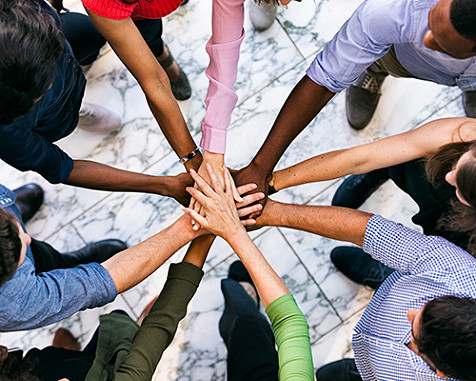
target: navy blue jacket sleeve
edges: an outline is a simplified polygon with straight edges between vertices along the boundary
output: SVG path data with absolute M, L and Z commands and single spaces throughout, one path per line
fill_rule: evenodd
M 31 126 L 28 125 L 31 121 L 29 117 L 25 115 L 16 119 L 12 125 L 0 125 L 0 158 L 12 166 L 22 171 L 32 170 L 40 174 L 51 183 L 58 183 L 65 182 L 69 176 L 73 166 L 73 160 L 63 151 L 58 147 L 33 131 Z

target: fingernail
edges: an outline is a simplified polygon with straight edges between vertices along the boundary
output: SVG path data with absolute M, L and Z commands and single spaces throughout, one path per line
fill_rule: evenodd
M 198 229 L 199 231 L 199 226 L 198 225 L 194 225 L 193 230 L 197 231 Z
M 239 202 L 243 202 L 244 201 L 242 197 L 240 196 L 238 199 Z
M 192 225 L 195 225 L 195 220 L 192 219 L 191 221 Z
M 258 204 L 257 207 L 258 209 L 262 209 L 262 205 L 260 204 Z

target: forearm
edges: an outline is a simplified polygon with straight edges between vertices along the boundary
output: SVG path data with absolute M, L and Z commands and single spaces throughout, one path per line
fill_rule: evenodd
M 183 260 L 183 262 L 187 262 L 192 264 L 202 269 L 209 251 L 216 237 L 215 235 L 207 234 L 194 239 L 191 243 Z
M 313 182 L 329 180 L 345 176 L 351 173 L 355 173 L 358 166 L 352 155 L 347 154 L 349 150 L 338 150 L 316 156 L 287 168 L 275 172 L 274 190 L 278 191 L 290 187 Z
M 124 292 L 142 281 L 158 268 L 178 250 L 187 243 L 200 235 L 191 228 L 190 220 L 182 217 L 173 224 L 152 237 L 133 247 L 123 251 L 110 258 L 102 264 L 108 272 L 115 283 L 118 293 Z
M 129 191 L 150 193 L 170 196 L 170 185 L 174 180 L 174 176 L 156 176 L 123 170 L 99 163 L 91 161 L 81 160 L 74 160 L 74 167 L 65 183 L 71 185 L 92 189 L 114 191 Z
M 265 142 L 251 163 L 252 166 L 259 172 L 264 175 L 271 173 L 274 167 L 279 160 L 286 149 L 297 136 L 312 120 L 335 94 L 312 81 L 309 77 L 305 76 L 295 87 L 284 104 Z
M 263 255 L 250 238 L 247 233 L 242 234 L 235 234 L 228 242 L 243 263 L 250 275 L 257 289 L 260 299 L 265 307 L 281 296 L 290 293 L 287 287 L 266 260 Z
M 149 106 L 163 133 L 172 148 L 177 155 L 179 159 L 194 151 L 197 147 L 187 127 L 179 107 L 170 89 L 165 97 L 159 94 L 155 94 L 147 97 Z M 186 162 L 185 166 L 187 170 L 193 169 L 198 170 L 202 160 L 202 156 L 199 152 L 195 157 Z M 148 88 L 143 91 L 150 91 Z
M 298 205 L 281 203 L 269 200 L 262 214 L 257 220 L 257 224 L 264 226 L 278 226 L 291 228 L 305 231 L 336 240 L 351 242 L 359 246 L 363 245 L 367 224 L 372 214 L 352 209 L 339 207 L 327 206 L 320 206 Z

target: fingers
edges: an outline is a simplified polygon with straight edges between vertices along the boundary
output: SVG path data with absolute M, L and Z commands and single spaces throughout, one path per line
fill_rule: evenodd
M 214 190 L 217 194 L 221 194 L 223 191 L 223 186 L 220 182 L 217 175 L 214 170 L 212 166 L 208 163 L 206 163 L 206 167 L 210 180 L 212 186 Z M 226 183 L 226 179 L 225 177 L 225 181 Z
M 251 219 L 241 220 L 240 221 L 243 226 L 249 226 L 257 224 L 255 220 L 250 218 Z
M 251 184 L 247 184 L 237 187 L 238 194 L 239 192 L 241 196 L 257 188 L 257 185 L 253 183 L 249 183 Z
M 226 167 L 224 171 L 225 179 L 225 190 L 228 194 L 232 195 L 235 201 L 241 203 L 244 201 L 237 190 L 236 186 L 227 168 Z
M 243 202 L 236 205 L 238 209 L 251 204 L 260 200 L 264 198 L 264 193 L 258 192 L 259 193 L 254 193 L 243 197 Z
M 200 175 L 192 169 L 191 168 L 190 173 L 190 174 L 194 180 L 198 185 L 202 191 L 206 196 L 211 197 L 215 195 L 216 193 Z M 207 165 L 207 170 L 208 168 L 208 163 Z
M 207 222 L 206 218 L 200 215 L 200 214 L 193 210 L 189 208 L 183 208 L 184 213 L 188 214 L 192 219 L 196 221 L 202 226 L 207 227 Z M 201 227 L 197 225 L 195 225 L 193 230 L 197 230 Z
M 262 208 L 263 207 L 259 204 L 255 204 L 257 205 L 252 205 L 248 207 L 245 207 L 238 209 L 238 215 L 240 218 L 251 214 L 252 213 L 260 211 Z
M 187 192 L 191 194 L 192 198 L 195 199 L 196 202 L 195 207 L 198 204 L 202 206 L 206 204 L 207 198 L 202 192 L 195 188 L 191 187 L 187 187 L 186 190 Z M 189 208 L 191 209 L 198 214 L 199 214 L 199 211 L 194 208 Z

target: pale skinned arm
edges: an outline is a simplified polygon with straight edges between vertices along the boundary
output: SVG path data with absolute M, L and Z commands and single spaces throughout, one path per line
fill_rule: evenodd
M 196 231 L 191 224 L 190 219 L 187 215 L 183 215 L 170 226 L 160 232 L 152 237 L 133 247 L 127 249 L 115 255 L 103 263 L 103 267 L 107 270 L 114 282 L 118 293 L 125 291 L 139 283 L 146 278 L 159 267 L 179 249 L 191 240 L 209 232 L 202 229 Z M 214 237 L 207 236 L 198 238 L 191 247 L 195 249 L 188 253 L 187 261 L 199 267 L 201 267 Z M 250 205 L 264 196 L 261 194 L 253 194 L 244 197 L 243 207 L 236 214 L 241 217 L 245 216 L 261 208 L 257 205 Z M 248 184 L 239 188 L 239 192 L 244 194 L 252 190 L 256 187 L 254 184 Z M 241 224 L 246 225 L 254 223 L 254 220 L 240 220 Z
M 145 94 L 150 108 L 162 131 L 175 152 L 180 159 L 197 148 L 188 130 L 180 109 L 172 93 L 169 80 L 166 74 L 142 37 L 139 31 L 130 17 L 123 20 L 114 20 L 100 16 L 86 9 L 91 20 L 138 82 Z M 202 159 L 201 153 L 184 164 L 187 169 L 193 168 L 198 169 Z
M 191 193 L 202 206 L 205 212 L 205 216 L 200 215 L 190 208 L 184 209 L 186 213 L 197 220 L 200 225 L 213 233 L 222 237 L 227 241 L 245 265 L 258 291 L 261 300 L 265 307 L 281 296 L 290 293 L 286 286 L 268 263 L 259 250 L 250 239 L 239 219 L 239 215 L 233 200 L 230 176 L 225 172 L 225 192 L 222 188 L 217 177 L 212 168 L 208 166 L 209 175 L 213 188 L 193 171 L 191 171 L 192 176 L 199 186 L 202 192 L 190 187 L 186 189 Z
M 118 293 L 121 293 L 133 287 L 145 279 L 156 270 L 178 250 L 193 239 L 204 233 L 203 231 L 198 232 L 193 230 L 189 218 L 184 215 L 171 225 L 152 237 L 138 244 L 119 253 L 102 263 L 103 267 L 107 270 L 114 282 Z
M 319 181 L 329 180 L 352 174 L 359 174 L 399 164 L 435 153 L 441 147 L 446 144 L 457 142 L 476 140 L 476 120 L 469 118 L 448 118 L 429 122 L 414 130 L 385 138 L 371 143 L 318 155 L 288 168 L 275 172 L 275 179 L 274 188 L 278 190 L 302 184 Z
M 305 231 L 336 240 L 349 242 L 362 247 L 364 239 L 367 224 L 372 214 L 353 209 L 340 207 L 328 206 L 318 206 L 287 204 L 274 201 L 269 199 L 261 214 L 256 220 L 256 224 L 260 226 L 277 226 L 291 228 Z

